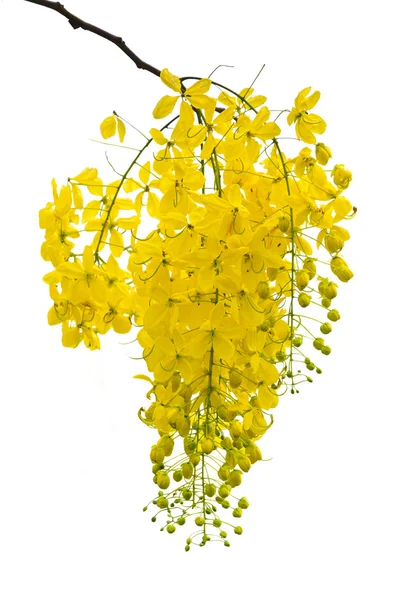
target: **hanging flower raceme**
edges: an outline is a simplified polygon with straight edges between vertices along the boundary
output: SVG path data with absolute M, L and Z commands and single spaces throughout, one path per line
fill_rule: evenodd
M 353 176 L 341 163 L 325 171 L 332 151 L 315 137 L 325 131 L 324 119 L 309 112 L 321 97 L 318 91 L 309 96 L 310 87 L 299 93 L 286 121 L 295 125 L 297 138 L 307 144 L 288 156 L 281 150 L 281 122 L 273 120 L 264 96 L 254 96 L 251 88 L 234 95 L 208 79 L 197 80 L 189 87 L 165 68 L 160 78 L 176 94 L 163 96 L 152 113 L 157 120 L 177 112 L 170 121 L 154 129 L 123 175 L 105 185 L 94 168 L 86 168 L 59 189 L 53 181 L 53 200 L 40 213 L 40 226 L 46 231 L 41 255 L 54 266 L 44 279 L 49 285 L 52 304 L 48 314 L 49 325 L 61 325 L 63 345 L 74 348 L 82 342 L 92 350 L 100 348 L 100 336 L 111 330 L 126 336 L 134 325 L 148 372 L 137 377 L 148 383 L 147 405 L 139 409 L 140 420 L 159 434 L 149 453 L 157 494 L 150 504 L 156 508 L 152 521 L 162 520 L 162 528 L 171 534 L 178 528 L 195 524 L 186 541 L 186 549 L 220 539 L 228 547 L 230 530 L 239 536 L 244 529 L 238 524 L 249 504 L 238 488 L 254 464 L 263 460 L 258 442 L 273 423 L 273 412 L 284 392 L 299 393 L 298 384 L 312 381 L 312 372 L 322 373 L 313 354 L 329 356 L 328 337 L 341 317 L 333 304 L 342 283 L 354 276 L 341 253 L 350 235 L 340 222 L 351 218 L 356 211 L 344 194 Z M 124 141 L 125 129 L 122 120 L 115 113 L 100 125 L 104 139 L 116 134 Z M 153 225 L 145 235 L 140 234 L 150 221 Z M 210 93 L 217 88 L 223 90 L 217 98 Z

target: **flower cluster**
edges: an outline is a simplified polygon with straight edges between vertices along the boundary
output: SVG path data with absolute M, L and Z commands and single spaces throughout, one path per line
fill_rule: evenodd
M 332 351 L 326 339 L 341 316 L 332 303 L 337 295 L 339 282 L 347 282 L 353 275 L 341 253 L 350 234 L 340 223 L 354 216 L 356 210 L 344 194 L 353 176 L 341 163 L 324 170 L 332 157 L 331 150 L 315 137 L 327 128 L 322 118 L 310 112 L 321 96 L 307 88 L 299 93 L 286 121 L 295 127 L 297 141 L 306 144 L 289 158 L 281 149 L 282 138 L 278 113 L 273 120 L 265 98 L 247 87 L 238 94 L 208 79 L 197 79 L 190 87 L 164 68 L 160 78 L 175 94 L 162 97 L 152 113 L 159 120 L 176 111 L 177 115 L 159 129 L 155 127 L 122 176 L 105 186 L 94 167 L 85 169 L 59 189 L 53 181 L 53 201 L 40 211 L 40 226 L 46 231 L 41 255 L 54 266 L 45 277 L 53 303 L 48 314 L 49 325 L 61 325 L 63 346 L 75 347 L 82 342 L 92 350 L 100 347 L 100 336 L 110 330 L 127 335 L 133 325 L 139 329 L 137 339 L 150 374 L 136 376 L 149 382 L 148 405 L 139 410 L 140 420 L 158 432 L 158 439 L 150 451 L 154 481 L 159 490 L 153 502 L 158 511 L 152 520 L 165 515 L 164 527 L 170 534 L 192 517 L 197 529 L 188 536 L 185 549 L 219 539 L 228 547 L 228 526 L 238 535 L 243 529 L 220 514 L 223 509 L 239 520 L 248 506 L 247 498 L 235 496 L 245 474 L 263 457 L 257 443 L 273 423 L 272 412 L 283 392 L 297 393 L 300 382 L 312 382 L 311 373 L 322 371 L 306 353 L 312 348 L 326 356 Z M 104 139 L 118 134 L 123 143 L 126 126 L 116 114 L 104 120 L 100 127 Z M 145 236 L 139 232 L 150 220 L 153 224 Z M 156 146 L 151 160 L 145 153 Z M 75 242 L 85 239 L 76 250 Z

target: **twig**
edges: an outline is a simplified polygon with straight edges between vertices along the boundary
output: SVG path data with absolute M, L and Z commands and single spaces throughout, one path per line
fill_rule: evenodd
M 108 40 L 120 48 L 134 63 L 140 69 L 146 70 L 159 77 L 160 77 L 160 70 L 145 62 L 141 59 L 130 49 L 126 45 L 122 38 L 114 35 L 102 29 L 84 21 L 71 13 L 59 2 L 55 2 L 47 0 L 26 0 L 26 1 L 52 9 L 68 19 L 71 26 L 75 29 L 82 28 Z

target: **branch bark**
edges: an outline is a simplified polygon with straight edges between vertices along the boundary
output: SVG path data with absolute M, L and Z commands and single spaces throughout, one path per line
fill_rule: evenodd
M 122 38 L 114 35 L 102 29 L 84 21 L 71 13 L 59 2 L 55 2 L 47 0 L 27 0 L 25 1 L 46 7 L 55 11 L 67 18 L 71 26 L 75 29 L 82 28 L 108 40 L 113 43 L 123 51 L 135 64 L 137 68 L 145 70 L 159 77 L 160 77 L 160 70 L 139 58 L 125 43 Z

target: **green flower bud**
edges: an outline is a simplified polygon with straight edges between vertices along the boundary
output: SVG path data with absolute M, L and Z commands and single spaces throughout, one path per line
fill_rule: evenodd
M 238 535 L 241 535 L 243 532 L 243 530 L 241 526 L 238 526 L 234 528 L 234 533 Z
M 228 497 L 231 491 L 231 489 L 230 485 L 224 484 L 222 484 L 219 488 L 218 492 L 219 496 L 223 499 Z
M 202 440 L 201 444 L 202 450 L 205 454 L 209 454 L 213 451 L 214 447 L 214 443 L 212 439 L 208 437 L 203 440 Z
M 317 350 L 321 350 L 324 345 L 324 339 L 320 338 L 316 338 L 313 342 L 313 345 Z
M 213 526 L 218 528 L 222 525 L 222 521 L 218 518 L 216 518 L 215 520 L 214 518 L 212 525 L 213 523 Z
M 229 547 L 230 547 L 230 542 L 226 540 L 224 542 L 224 546 Z
M 318 286 L 318 290 L 320 294 L 324 296 L 330 300 L 334 299 L 337 295 L 337 285 L 333 282 L 332 282 L 327 279 L 322 279 L 324 280 L 321 280 Z
M 168 499 L 163 496 L 159 497 L 161 498 L 158 498 L 157 503 L 158 508 L 163 509 L 168 507 Z
M 176 470 L 178 471 L 174 471 L 173 476 L 174 481 L 179 482 L 182 480 L 183 476 L 183 474 L 181 470 Z
M 228 482 L 232 487 L 236 487 L 242 484 L 242 472 L 238 470 L 233 470 L 230 474 L 228 481 Z
M 157 475 L 157 484 L 160 488 L 161 489 L 166 489 L 169 487 L 170 483 L 170 478 L 167 474 L 162 471 L 160 471 Z
M 331 300 L 327 298 L 322 298 L 322 300 L 321 302 L 323 307 L 328 308 L 331 306 Z
M 185 546 L 185 551 L 188 552 L 186 551 L 190 551 L 190 546 L 188 545 Z
M 227 532 L 223 530 L 221 531 L 220 532 L 220 537 L 224 539 L 227 537 Z
M 342 257 L 338 256 L 332 259 L 330 263 L 331 269 L 333 273 L 337 276 L 340 281 L 345 282 L 349 281 L 354 275 L 352 271 L 349 268 L 345 260 Z
M 164 449 L 158 446 L 159 445 L 155 445 L 151 447 L 150 458 L 153 463 L 162 464 L 164 459 L 165 455 Z
M 267 267 L 267 274 L 270 281 L 274 281 L 276 278 L 279 272 L 279 269 L 277 268 Z
M 228 509 L 230 506 L 230 502 L 226 499 L 224 499 L 221 504 L 224 509 Z
M 213 497 L 216 493 L 216 486 L 213 484 L 206 484 L 204 489 L 205 491 L 206 496 L 211 497 Z
M 290 220 L 288 216 L 280 216 L 278 220 L 278 226 L 279 230 L 285 233 L 287 232 L 290 226 Z
M 315 368 L 315 364 L 311 362 L 310 363 L 306 365 L 307 369 L 311 371 L 313 371 Z
M 193 465 L 191 462 L 187 462 L 189 463 L 184 463 L 181 465 L 181 469 L 184 477 L 186 479 L 190 479 L 193 475 L 194 470 Z
M 183 489 L 182 495 L 185 500 L 190 500 L 192 497 L 192 492 L 190 490 L 186 489 L 184 491 Z
M 173 524 L 169 524 L 166 529 L 169 534 L 170 532 L 170 534 L 174 533 L 176 529 L 174 525 Z
M 182 526 L 186 523 L 186 519 L 182 516 L 177 519 L 177 524 L 181 526 Z
M 154 464 L 152 467 L 152 473 L 155 474 L 160 470 L 164 468 L 164 465 L 162 464 Z
M 286 361 L 287 355 L 286 353 L 282 351 L 278 351 L 275 356 L 276 356 L 277 361 L 282 362 Z
M 324 322 L 320 327 L 320 331 L 324 334 L 328 334 L 332 331 L 332 327 L 330 323 L 328 322 Z
M 174 393 L 179 389 L 181 381 L 181 375 L 178 373 L 174 373 L 174 374 L 171 379 L 172 385 L 172 392 L 174 392 Z
M 236 518 L 241 518 L 243 513 L 242 514 L 242 509 L 238 507 L 234 509 L 232 515 Z
M 311 296 L 308 294 L 303 292 L 299 294 L 298 298 L 298 302 L 301 307 L 305 308 L 305 307 L 309 306 L 309 305 L 311 301 Z
M 238 506 L 243 509 L 247 509 L 249 507 L 249 503 L 246 497 L 242 497 L 238 502 Z
M 218 473 L 218 475 L 221 480 L 225 481 L 229 478 L 230 474 L 230 469 L 227 465 L 223 465 L 219 468 Z
M 197 453 L 195 453 L 190 456 L 190 461 L 194 467 L 198 465 L 200 463 L 201 459 L 201 455 Z
M 238 421 L 235 420 L 231 425 L 229 430 L 232 436 L 237 438 L 238 437 L 241 435 L 242 431 L 242 424 Z
M 352 179 L 352 174 L 349 170 L 345 169 L 343 164 L 337 164 L 334 168 L 331 173 L 335 184 L 341 189 L 346 189 L 349 185 L 349 184 Z
M 331 352 L 331 348 L 328 346 L 324 346 L 321 350 L 322 354 L 327 355 L 329 355 Z
M 234 389 L 238 388 L 240 385 L 242 381 L 242 377 L 240 373 L 238 371 L 234 370 L 229 372 L 229 386 Z
M 331 321 L 335 322 L 339 320 L 340 318 L 340 313 L 335 309 L 331 309 L 327 314 L 328 319 Z
M 268 320 L 266 320 L 258 326 L 259 328 L 259 330 L 266 332 L 270 329 L 270 321 Z
M 265 281 L 260 281 L 257 286 L 256 290 L 260 298 L 264 300 L 268 298 L 270 294 L 270 289 L 269 284 Z
M 195 524 L 200 527 L 204 525 L 205 521 L 205 518 L 201 516 L 197 516 L 195 519 Z
M 247 472 L 250 470 L 251 466 L 251 461 L 248 456 L 242 455 L 241 454 L 238 458 L 238 465 L 243 472 Z
M 303 337 L 301 336 L 297 336 L 293 338 L 292 342 L 294 347 L 299 348 L 303 343 Z

